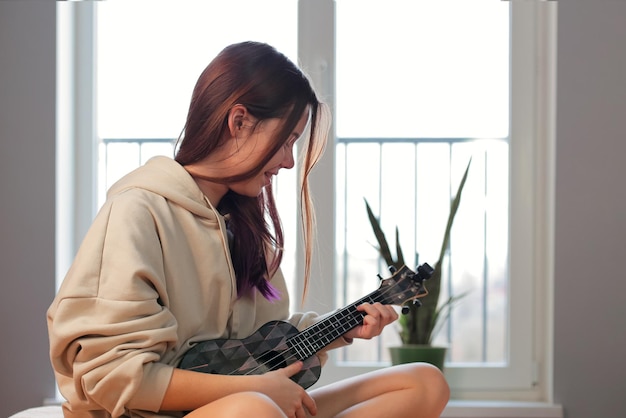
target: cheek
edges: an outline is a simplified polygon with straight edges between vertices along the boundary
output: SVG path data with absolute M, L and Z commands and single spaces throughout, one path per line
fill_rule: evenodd
M 280 165 L 284 159 L 286 151 L 284 147 L 281 147 L 272 157 L 268 162 L 265 168 L 272 169 Z

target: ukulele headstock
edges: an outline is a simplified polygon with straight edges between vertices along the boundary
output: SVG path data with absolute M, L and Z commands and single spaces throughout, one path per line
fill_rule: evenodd
M 403 265 L 400 269 L 396 269 L 392 266 L 388 267 L 393 276 L 386 279 L 382 279 L 379 290 L 381 297 L 381 303 L 386 304 L 402 306 L 409 301 L 414 301 L 427 295 L 428 291 L 423 283 L 432 276 L 434 269 L 427 263 L 417 266 L 417 273 Z

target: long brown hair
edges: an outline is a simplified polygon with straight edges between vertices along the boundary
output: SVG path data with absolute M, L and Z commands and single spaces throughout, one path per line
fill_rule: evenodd
M 206 179 L 221 183 L 241 181 L 255 176 L 286 142 L 306 109 L 310 107 L 310 125 L 300 162 L 301 172 L 300 197 L 305 255 L 304 294 L 308 287 L 311 266 L 315 217 L 308 182 L 309 174 L 321 156 L 327 141 L 330 123 L 328 107 L 319 101 L 309 81 L 302 71 L 285 56 L 269 45 L 256 42 L 245 42 L 227 46 L 204 70 L 195 85 L 184 130 L 180 137 L 175 159 L 183 166 L 202 160 L 222 145 L 227 136 L 229 111 L 236 104 L 242 104 L 258 122 L 272 118 L 281 118 L 284 122 L 274 139 L 269 151 L 251 170 L 234 176 Z M 258 197 L 243 196 L 230 191 L 222 198 L 216 210 L 227 215 L 227 227 L 233 238 L 231 242 L 231 256 L 237 279 L 239 296 L 243 295 L 256 288 L 269 300 L 279 297 L 268 281 L 278 269 L 282 260 L 284 240 L 283 231 L 271 187 L 267 187 Z M 266 263 L 266 251 L 271 251 L 270 264 Z

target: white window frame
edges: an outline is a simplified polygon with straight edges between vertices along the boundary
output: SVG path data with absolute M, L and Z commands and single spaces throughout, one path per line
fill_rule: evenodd
M 503 368 L 453 367 L 446 369 L 446 376 L 451 385 L 453 399 L 481 399 L 539 401 L 552 402 L 552 340 L 552 272 L 554 148 L 554 125 L 556 2 L 512 2 L 511 119 L 511 186 L 510 205 L 511 209 L 510 326 L 511 365 Z M 60 15 L 70 27 L 58 41 L 68 53 L 59 55 L 59 84 L 72 92 L 68 100 L 59 103 L 57 147 L 58 151 L 57 220 L 58 229 L 57 282 L 61 281 L 96 212 L 97 146 L 95 138 L 95 6 L 90 2 L 68 2 L 58 7 Z M 334 89 L 334 0 L 299 0 L 299 62 L 309 74 L 323 98 L 333 105 Z M 327 191 L 334 190 L 334 146 L 329 146 L 312 179 L 318 218 L 318 249 L 309 296 L 303 309 L 328 310 L 317 301 L 335 301 L 333 291 L 335 247 L 334 228 L 334 194 Z M 340 365 L 332 355 L 319 383 L 325 383 L 380 367 L 380 365 L 368 366 Z
M 81 242 L 92 222 L 97 209 L 97 163 L 95 77 L 95 5 L 91 2 L 57 2 L 57 102 L 56 117 L 57 121 L 56 144 L 56 277 L 57 289 L 68 270 Z

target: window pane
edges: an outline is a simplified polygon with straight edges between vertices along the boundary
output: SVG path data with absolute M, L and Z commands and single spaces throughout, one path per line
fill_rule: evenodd
M 337 25 L 336 55 L 337 69 L 337 134 L 341 137 L 468 137 L 499 138 L 508 136 L 508 124 L 509 6 L 507 2 L 487 0 L 337 0 Z
M 183 127 L 193 87 L 202 70 L 223 47 L 234 42 L 253 40 L 267 42 L 295 60 L 297 53 L 297 0 L 240 0 L 218 1 L 194 0 L 179 1 L 163 0 L 108 0 L 98 3 L 97 71 L 98 77 L 98 132 L 101 138 L 177 138 Z
M 337 0 L 336 117 L 337 222 L 338 282 L 336 304 L 345 306 L 377 287 L 376 272 L 384 276 L 386 269 L 374 248 L 375 238 L 368 220 L 363 199 L 367 199 L 393 247 L 397 226 L 405 260 L 411 269 L 424 262 L 434 265 L 438 258 L 452 199 L 470 159 L 472 164 L 452 231 L 448 257 L 443 267 L 441 299 L 467 292 L 433 342 L 449 346 L 448 363 L 503 363 L 507 361 L 508 265 L 509 79 L 509 7 L 507 3 L 478 0 L 468 1 Z M 344 349 L 340 359 L 349 362 L 388 361 L 386 346 L 399 343 L 399 337 L 393 328 L 381 340 L 353 345 Z

